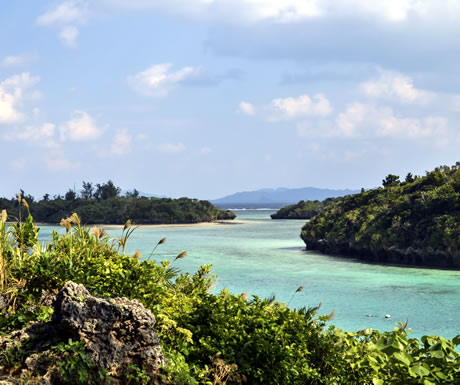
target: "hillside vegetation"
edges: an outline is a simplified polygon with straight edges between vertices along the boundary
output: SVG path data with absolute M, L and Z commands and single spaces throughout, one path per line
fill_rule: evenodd
M 399 176 L 389 174 L 383 181 L 384 187 L 341 198 L 334 204 L 327 207 L 323 212 L 306 223 L 302 230 L 301 236 L 309 250 L 317 250 L 325 253 L 345 255 L 376 261 L 391 263 L 443 267 L 460 268 L 460 161 L 453 167 L 444 166 L 440 167 L 422 177 L 414 177 L 409 173 L 404 182 L 400 182 Z
M 295 204 L 289 205 L 284 207 L 280 209 L 275 213 L 271 215 L 271 219 L 310 219 L 318 214 L 324 210 L 324 208 L 335 202 L 339 198 L 329 198 L 322 201 L 314 200 L 316 201 L 306 201 L 302 200 Z
M 31 213 L 38 222 L 47 223 L 59 223 L 61 219 L 69 216 L 73 213 L 77 213 L 83 222 L 89 224 L 123 224 L 129 219 L 137 224 L 171 224 L 209 222 L 217 220 L 233 219 L 237 216 L 229 210 L 220 210 L 208 201 L 186 198 L 173 199 L 167 198 L 153 198 L 141 197 L 135 189 L 124 196 L 120 195 L 121 189 L 117 187 L 110 180 L 106 183 L 94 185 L 89 182 L 83 182 L 83 188 L 80 194 L 70 189 L 64 196 L 57 195 L 50 199 L 49 194 L 45 194 L 41 200 L 37 201 L 30 195 L 21 194 L 28 204 Z M 10 212 L 15 212 L 19 209 L 17 199 L 0 198 L 0 206 Z M 22 208 L 21 215 L 25 216 L 27 212 Z
M 123 297 L 137 300 L 154 313 L 157 321 L 155 326 L 167 363 L 154 378 L 150 377 L 142 361 L 131 364 L 120 380 L 125 384 L 158 384 L 158 379 L 164 384 L 205 385 L 276 384 L 305 385 L 331 385 L 335 384 L 376 385 L 455 384 L 460 382 L 460 354 L 455 350 L 460 342 L 460 336 L 450 340 L 435 336 L 424 337 L 420 340 L 410 337 L 407 325 L 401 324 L 391 332 L 382 333 L 369 329 L 350 334 L 326 324 L 335 314 L 316 316 L 320 306 L 292 310 L 274 298 L 266 299 L 229 293 L 226 289 L 214 295 L 210 291 L 216 281 L 208 266 L 202 266 L 195 275 L 181 274 L 177 267 L 186 255 L 183 251 L 172 261 L 156 262 L 137 253 L 132 256 L 125 254 L 125 247 L 132 230 L 127 222 L 117 241 L 110 240 L 102 230 L 95 228 L 91 231 L 80 224 L 80 219 L 75 214 L 63 221 L 66 231 L 63 235 L 53 233 L 51 241 L 44 245 L 38 242 L 38 230 L 29 214 L 25 221 L 7 225 L 8 214 L 3 210 L 0 220 L 0 335 L 7 344 L 14 332 L 33 322 L 44 323 L 50 321 L 53 311 L 46 300 L 70 281 L 84 285 L 92 295 L 106 298 Z M 89 359 L 86 340 L 63 340 L 55 333 L 46 344 L 47 357 L 33 348 L 31 341 L 24 340 L 22 346 L 0 351 L 0 377 L 16 378 L 17 383 L 37 384 L 47 383 L 38 373 L 29 371 L 31 362 L 40 362 L 44 373 L 51 364 L 56 374 L 50 384 L 114 384 L 109 373 Z M 157 246 L 167 241 L 161 238 Z M 303 290 L 300 286 L 293 295 Z

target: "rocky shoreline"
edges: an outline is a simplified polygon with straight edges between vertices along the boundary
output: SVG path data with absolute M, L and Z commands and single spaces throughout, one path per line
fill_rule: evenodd
M 306 249 L 312 251 L 318 251 L 325 254 L 356 258 L 365 261 L 396 265 L 405 265 L 421 267 L 460 269 L 460 254 L 452 254 L 442 251 L 434 250 L 433 248 L 421 249 L 410 247 L 404 249 L 393 246 L 388 248 L 376 249 L 363 248 L 353 244 L 352 242 L 339 242 L 327 239 L 314 239 L 310 237 L 301 236 L 306 245 Z

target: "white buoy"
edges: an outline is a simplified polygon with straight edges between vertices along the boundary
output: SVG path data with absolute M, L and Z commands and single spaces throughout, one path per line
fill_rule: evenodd
M 385 316 L 386 320 L 387 319 L 391 318 L 391 315 L 387 314 Z

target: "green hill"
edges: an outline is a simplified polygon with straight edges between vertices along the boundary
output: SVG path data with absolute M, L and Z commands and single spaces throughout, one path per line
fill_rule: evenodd
M 409 173 L 404 182 L 400 182 L 397 175 L 388 175 L 383 182 L 384 187 L 341 198 L 334 204 L 329 206 L 319 215 L 315 217 L 303 227 L 301 235 L 306 244 L 308 250 L 317 250 L 325 253 L 345 255 L 373 261 L 389 263 L 443 267 L 460 268 L 460 161 L 453 166 L 441 166 L 421 177 L 414 177 Z
M 336 198 L 329 198 L 322 201 L 314 200 L 316 201 L 306 201 L 302 200 L 295 204 L 289 205 L 284 207 L 280 209 L 275 213 L 271 215 L 271 219 L 310 219 L 318 214 L 324 210 L 324 208 L 333 203 L 338 199 Z

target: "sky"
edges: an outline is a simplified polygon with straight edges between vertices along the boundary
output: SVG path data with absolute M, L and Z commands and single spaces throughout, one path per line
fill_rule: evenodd
M 20 188 L 39 198 L 45 193 L 56 194 L 80 187 L 83 180 L 101 183 L 110 179 L 121 188 L 174 197 L 187 196 L 210 200 L 240 191 L 282 187 L 369 188 L 378 186 L 388 173 L 404 176 L 409 172 L 420 175 L 441 165 L 451 165 L 460 160 L 460 0 L 150 0 L 17 0 L 0 4 L 0 143 L 3 162 L 0 196 L 12 197 Z

